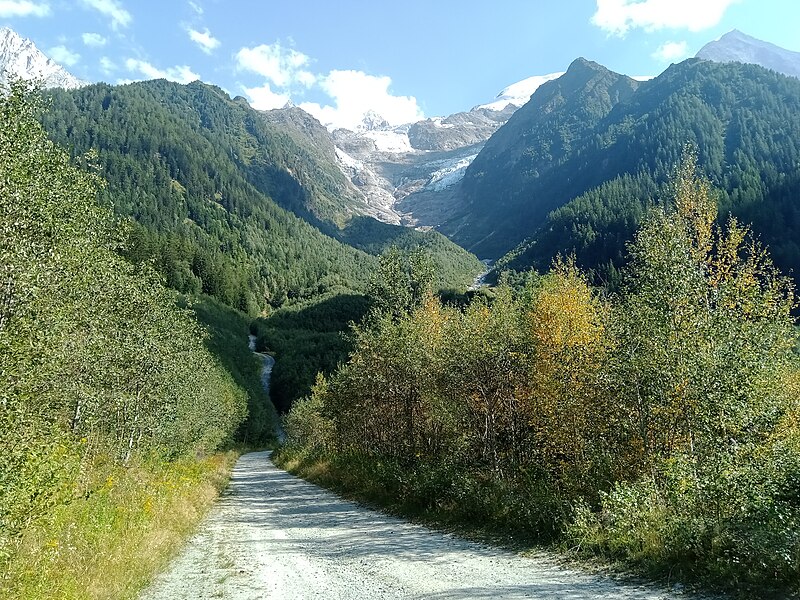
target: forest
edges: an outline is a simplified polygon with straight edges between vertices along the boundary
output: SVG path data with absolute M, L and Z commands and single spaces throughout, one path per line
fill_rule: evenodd
M 792 312 L 796 304 L 793 282 L 777 270 L 766 251 L 734 217 L 718 225 L 717 192 L 698 170 L 696 149 L 689 145 L 669 184 L 669 198 L 648 210 L 628 249 L 629 259 L 615 293 L 594 287 L 572 257 L 558 258 L 546 275 L 532 274 L 497 286 L 493 300 L 480 296 L 464 307 L 444 303 L 431 292 L 429 273 L 422 264 L 384 258 L 373 307 L 362 324 L 352 327 L 353 352 L 333 375 L 319 376 L 310 394 L 295 404 L 285 421 L 288 443 L 281 451 L 280 463 L 360 498 L 441 523 L 476 523 L 537 543 L 554 544 L 577 554 L 619 561 L 652 576 L 695 582 L 751 595 L 783 597 L 800 584 L 800 446 L 797 339 Z

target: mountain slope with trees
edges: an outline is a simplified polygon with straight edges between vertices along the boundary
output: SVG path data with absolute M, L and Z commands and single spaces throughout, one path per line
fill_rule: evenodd
M 692 58 L 671 67 L 655 79 L 640 84 L 635 92 L 616 104 L 603 118 L 586 122 L 588 130 L 559 161 L 553 172 L 546 175 L 522 168 L 514 181 L 496 175 L 510 168 L 506 161 L 489 161 L 482 178 L 493 180 L 497 195 L 477 195 L 481 187 L 467 188 L 477 175 L 463 181 L 462 192 L 466 198 L 475 195 L 470 214 L 463 219 L 484 223 L 469 239 L 489 236 L 482 248 L 489 250 L 488 241 L 501 238 L 510 246 L 528 240 L 502 262 L 514 268 L 546 267 L 556 253 L 576 253 L 582 267 L 607 269 L 610 260 L 617 269 L 623 261 L 625 248 L 650 204 L 666 197 L 665 183 L 686 142 L 694 143 L 699 151 L 699 163 L 716 187 L 720 215 L 734 214 L 753 224 L 753 229 L 771 249 L 780 268 L 797 272 L 800 267 L 796 228 L 797 192 L 800 181 L 800 81 L 753 65 L 713 63 Z M 515 137 L 523 152 L 536 153 L 541 141 L 525 150 L 528 134 Z M 534 134 L 542 130 L 533 119 L 528 126 Z M 541 197 L 551 198 L 550 207 L 541 206 Z M 495 245 L 494 249 L 505 253 L 511 248 Z M 523 118 L 522 108 L 514 117 Z
M 285 209 L 292 209 L 334 235 L 349 195 L 346 178 L 306 138 L 252 108 L 241 99 L 230 99 L 222 90 L 197 82 L 185 86 L 160 80 L 121 86 L 95 85 L 74 91 L 54 91 L 47 94 L 51 107 L 43 116 L 44 126 L 54 140 L 70 148 L 75 156 L 94 149 L 108 186 L 103 194 L 119 214 L 137 221 L 128 255 L 136 261 L 153 259 L 172 287 L 186 293 L 205 292 L 250 314 L 293 298 L 307 297 L 335 289 L 365 289 L 376 259 L 330 237 Z M 466 283 L 479 266 L 475 259 L 453 244 L 444 241 L 438 246 L 454 269 L 442 275 L 446 280 Z M 423 235 L 412 234 L 410 244 L 424 244 Z
M 569 162 L 590 140 L 599 124 L 617 104 L 630 97 L 640 85 L 637 81 L 612 72 L 598 64 L 579 58 L 572 63 L 564 75 L 539 87 L 528 102 L 513 114 L 507 123 L 494 133 L 468 168 L 459 188 L 459 214 L 443 225 L 439 229 L 460 244 L 483 257 L 495 258 L 507 251 L 528 234 L 532 225 L 540 222 L 550 211 L 589 188 L 603 182 L 603 173 L 592 170 L 574 172 Z
M 544 268 L 556 253 L 575 253 L 583 267 L 598 269 L 603 276 L 613 275 L 625 261 L 625 245 L 640 223 L 648 205 L 667 197 L 668 161 L 682 142 L 689 140 L 698 146 L 700 164 L 715 185 L 719 212 L 724 219 L 730 213 L 751 224 L 754 231 L 769 248 L 777 265 L 786 272 L 800 273 L 800 248 L 797 244 L 800 177 L 800 81 L 752 65 L 730 64 L 723 65 L 693 60 L 671 67 L 661 77 L 645 84 L 635 98 L 619 108 L 615 124 L 609 124 L 605 134 L 606 144 L 597 154 L 597 159 L 623 173 L 552 212 L 531 238 L 503 262 L 513 269 Z

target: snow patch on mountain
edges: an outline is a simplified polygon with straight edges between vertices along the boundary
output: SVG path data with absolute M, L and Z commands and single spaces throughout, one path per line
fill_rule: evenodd
M 88 85 L 88 83 L 77 78 L 39 50 L 32 41 L 21 36 L 8 27 L 0 27 L 0 83 L 7 84 L 10 79 L 16 78 L 39 81 L 47 88 L 60 87 L 68 89 L 72 89 Z
M 439 116 L 430 118 L 430 120 L 436 127 L 446 129 L 453 128 L 456 126 L 453 124 L 444 122 L 445 117 L 437 117 Z
M 520 107 L 528 102 L 532 94 L 543 84 L 549 81 L 556 79 L 564 74 L 564 72 L 558 72 L 545 75 L 530 77 L 510 85 L 501 91 L 492 102 L 474 107 L 473 110 L 484 109 L 496 111 L 500 111 L 504 109 L 510 104 Z
M 336 156 L 341 164 L 339 168 L 343 167 L 342 170 L 346 175 L 348 174 L 347 169 L 357 172 L 364 168 L 363 162 L 356 159 L 351 156 L 339 147 L 335 146 L 335 150 Z
M 447 161 L 437 161 L 445 164 L 432 173 L 426 185 L 426 189 L 434 191 L 441 191 L 456 184 L 463 178 L 467 168 L 473 161 L 477 157 L 477 153 L 468 156 Z
M 771 43 L 754 38 L 734 29 L 718 39 L 703 46 L 697 54 L 696 58 L 718 62 L 735 62 L 756 64 L 789 76 L 800 77 L 800 53 L 782 48 Z
M 374 143 L 377 151 L 381 152 L 398 153 L 412 152 L 414 151 L 409 140 L 407 133 L 403 133 L 393 130 L 371 130 L 361 133 L 362 137 L 372 140 Z

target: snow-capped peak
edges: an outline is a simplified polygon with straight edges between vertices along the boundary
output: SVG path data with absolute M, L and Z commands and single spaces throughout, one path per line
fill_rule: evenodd
M 800 77 L 800 52 L 785 49 L 768 42 L 754 38 L 735 29 L 721 36 L 718 40 L 709 43 L 701 48 L 695 57 L 716 62 L 736 62 L 756 64 L 790 76 Z
M 46 88 L 59 87 L 71 89 L 87 85 L 87 83 L 75 77 L 39 50 L 32 41 L 19 35 L 13 30 L 7 27 L 0 27 L 0 83 L 5 83 L 11 78 L 17 78 L 40 81 Z
M 542 84 L 560 77 L 565 72 L 557 72 L 541 76 L 533 76 L 510 85 L 501 91 L 492 102 L 474 107 L 473 110 L 484 109 L 499 111 L 503 110 L 510 104 L 519 107 L 527 103 L 531 96 Z

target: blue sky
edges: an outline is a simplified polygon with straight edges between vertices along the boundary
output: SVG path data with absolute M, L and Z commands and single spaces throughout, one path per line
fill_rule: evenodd
M 734 28 L 789 49 L 800 51 L 800 0 L 785 0 L 419 0 L 385 1 L 379 0 L 0 0 L 0 23 L 33 40 L 38 47 L 82 79 L 115 83 L 163 76 L 183 83 L 196 79 L 219 85 L 233 95 L 245 95 L 256 108 L 275 108 L 291 99 L 325 122 L 344 126 L 356 121 L 367 106 L 375 108 L 391 122 L 400 124 L 423 116 L 447 115 L 489 101 L 505 86 L 528 77 L 562 71 L 579 55 L 594 60 L 616 71 L 636 76 L 658 74 L 671 63 L 695 54 L 703 44 Z

